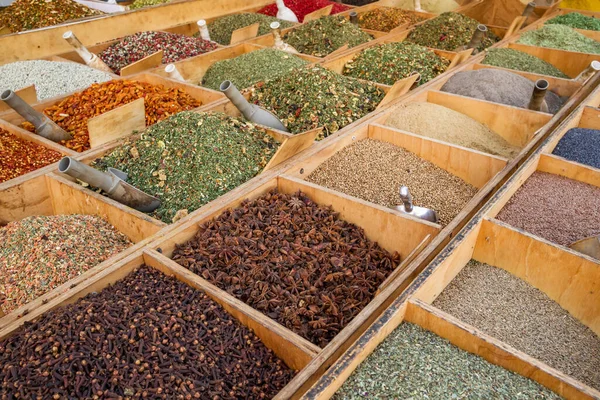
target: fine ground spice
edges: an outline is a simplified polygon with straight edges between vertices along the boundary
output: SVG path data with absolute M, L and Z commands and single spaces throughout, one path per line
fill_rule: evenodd
M 553 18 L 546 22 L 546 24 L 556 24 L 565 25 L 577 29 L 600 31 L 600 21 L 596 18 L 584 15 L 576 12 L 561 15 Z
M 459 4 L 453 0 L 420 0 L 422 9 L 428 12 L 433 13 L 442 13 L 452 11 L 459 7 Z M 397 7 L 408 10 L 414 10 L 414 0 L 396 0 L 393 4 Z
M 399 26 L 407 23 L 414 24 L 427 19 L 420 15 L 400 8 L 388 7 L 378 7 L 359 16 L 359 26 L 364 29 L 374 30 L 387 32 Z
M 0 183 L 20 176 L 58 161 L 63 157 L 59 152 L 47 148 L 43 146 L 20 138 L 1 128 L 0 129 Z
M 433 103 L 420 102 L 410 104 L 396 108 L 386 121 L 385 125 L 405 131 L 466 147 L 510 159 L 516 156 L 521 149 L 511 145 L 500 136 L 481 123 L 459 112 Z
M 320 66 L 308 66 L 293 71 L 285 75 L 254 86 L 251 90 L 250 101 L 271 111 L 278 116 L 286 127 L 293 133 L 299 133 L 319 127 L 324 127 L 324 137 L 328 136 L 349 124 L 363 117 L 375 109 L 384 97 L 384 92 L 372 84 L 366 83 L 337 74 Z
M 130 9 L 138 9 L 151 6 L 167 3 L 169 0 L 136 0 L 131 4 L 129 6 Z
M 363 50 L 345 65 L 342 73 L 344 75 L 388 85 L 392 85 L 398 80 L 408 77 L 414 72 L 418 72 L 421 77 L 419 84 L 424 84 L 445 71 L 449 65 L 450 61 L 437 55 L 434 51 L 425 47 L 410 43 L 400 42 L 377 45 Z
M 600 234 L 600 188 L 560 176 L 542 172 L 535 172 L 513 196 L 501 211 L 496 218 L 511 225 L 563 246 L 568 246 L 574 242 L 588 237 Z
M 211 40 L 223 45 L 229 45 L 231 41 L 231 36 L 234 31 L 259 22 L 258 36 L 267 34 L 271 31 L 270 24 L 275 21 L 279 22 L 281 29 L 284 29 L 293 26 L 294 24 L 288 21 L 284 21 L 273 17 L 255 13 L 241 13 L 225 16 L 217 19 L 209 23 L 208 26 Z
M 516 70 L 545 75 L 566 79 L 570 79 L 569 77 L 553 65 L 539 58 L 518 50 L 507 48 L 499 48 L 497 49 L 490 49 L 486 50 L 486 55 L 482 63 L 483 64 Z
M 573 128 L 566 132 L 557 145 L 552 154 L 560 156 L 569 160 L 594 167 L 600 169 L 600 130 L 577 128 Z
M 293 11 L 300 22 L 303 22 L 305 16 L 310 13 L 333 4 L 333 7 L 330 15 L 341 13 L 350 9 L 347 5 L 327 0 L 284 0 L 284 4 Z M 258 13 L 276 17 L 278 10 L 276 4 L 271 4 L 259 10 Z
M 0 229 L 0 303 L 4 312 L 9 312 L 46 293 L 124 250 L 132 244 L 129 239 L 100 217 L 89 215 L 58 215 L 56 216 L 34 216 L 10 223 Z
M 507 71 L 488 68 L 483 69 L 459 72 L 454 75 L 442 86 L 441 91 L 507 105 L 527 109 L 534 89 L 535 83 L 520 75 Z M 545 96 L 543 111 L 555 114 L 563 105 L 563 100 L 549 89 Z
M 199 231 L 191 241 L 176 247 L 173 256 L 174 261 L 211 282 L 315 344 L 324 347 L 370 302 L 379 286 L 400 261 L 397 253 L 392 255 L 367 238 L 363 229 L 340 219 L 338 214 L 329 207 L 316 204 L 301 192 L 291 195 L 278 193 L 273 191 L 255 200 L 245 200 L 240 207 L 225 212 L 215 219 L 201 225 Z
M 476 193 L 477 189 L 459 178 L 406 150 L 388 143 L 366 138 L 343 149 L 324 162 L 308 176 L 305 180 L 387 207 L 395 206 L 401 203 L 399 192 L 400 186 L 407 186 L 412 194 L 415 205 L 429 208 L 437 211 L 441 225 L 446 226 L 461 210 Z
M 480 22 L 465 15 L 453 12 L 445 12 L 439 16 L 416 26 L 414 30 L 410 33 L 406 40 L 423 46 L 450 51 L 456 51 L 459 47 L 467 45 L 470 41 Z M 481 51 L 486 48 L 501 40 L 493 33 L 489 30 L 477 50 Z
M 134 34 L 121 39 L 98 54 L 98 55 L 115 73 L 119 73 L 122 68 L 132 63 L 140 60 L 160 50 L 163 50 L 163 54 L 162 63 L 167 64 L 172 63 L 201 54 L 211 51 L 217 48 L 217 44 L 212 42 L 201 39 L 173 33 L 163 32 L 147 31 Z
M 220 113 L 181 112 L 145 130 L 140 139 L 132 140 L 94 162 L 92 166 L 101 169 L 112 167 L 122 170 L 129 174 L 128 182 L 143 191 L 161 199 L 161 205 L 152 215 L 166 223 L 171 223 L 178 212 L 191 212 L 240 185 L 260 173 L 274 154 L 278 145 L 263 129 Z
M 325 16 L 307 23 L 299 27 L 292 30 L 284 35 L 283 40 L 301 53 L 312 55 L 318 57 L 324 57 L 346 44 L 350 47 L 354 47 L 372 40 L 371 36 L 345 18 L 338 16 Z
M 272 399 L 293 377 L 295 372 L 289 368 L 268 349 L 253 332 L 235 319 L 205 293 L 149 267 L 142 266 L 124 278 L 96 293 L 89 294 L 73 303 L 46 313 L 0 342 L 0 384 L 7 398 L 51 398 L 108 399 L 112 398 L 191 399 Z
M 562 372 L 596 389 L 600 389 L 600 338 L 591 330 L 541 291 L 503 269 L 471 260 L 435 301 L 433 305 L 469 324 Z
M 278 77 L 295 69 L 306 65 L 308 62 L 290 53 L 275 49 L 269 48 L 259 50 L 250 52 L 234 58 L 225 60 L 219 61 L 210 66 L 203 77 L 201 85 L 215 90 L 219 90 L 220 85 L 223 81 L 228 80 L 234 83 L 238 89 L 246 88 L 259 82 Z
M 529 31 L 522 33 L 517 43 L 534 46 L 553 48 L 576 52 L 596 54 L 600 54 L 600 43 L 574 30 L 574 29 L 564 25 L 551 24 L 545 25 L 541 28 L 534 31 Z
M 440 337 L 431 332 L 411 323 L 403 322 L 383 341 L 367 359 L 363 361 L 333 397 L 334 400 L 389 399 L 550 399 L 560 399 L 561 397 L 534 381 L 493 364 L 478 356 L 463 350 L 453 345 L 446 339 Z

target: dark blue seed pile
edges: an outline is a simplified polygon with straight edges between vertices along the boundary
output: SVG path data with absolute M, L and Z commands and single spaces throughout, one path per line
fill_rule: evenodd
M 566 159 L 597 168 L 600 168 L 600 130 L 585 129 L 579 128 L 574 128 L 569 130 L 559 142 L 553 153 Z

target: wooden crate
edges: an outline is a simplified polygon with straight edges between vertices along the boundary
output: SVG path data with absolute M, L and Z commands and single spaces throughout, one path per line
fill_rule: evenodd
M 573 115 L 573 116 L 554 133 L 543 146 L 543 151 L 548 154 L 551 154 L 556 147 L 558 143 L 571 128 L 576 128 L 600 130 L 600 109 L 590 106 L 581 106 Z

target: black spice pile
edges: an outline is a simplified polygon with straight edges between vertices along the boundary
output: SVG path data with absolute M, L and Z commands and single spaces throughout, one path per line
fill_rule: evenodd
M 293 26 L 294 24 L 290 22 L 277 19 L 277 18 L 256 13 L 240 13 L 226 16 L 219 18 L 208 24 L 208 27 L 211 39 L 222 45 L 229 45 L 231 41 L 231 36 L 234 31 L 259 22 L 258 36 L 267 34 L 271 31 L 270 24 L 275 21 L 279 22 L 281 29 L 284 29 Z
M 144 266 L 120 281 L 96 294 L 91 294 L 74 303 L 47 313 L 0 343 L 0 387 L 5 398 L 151 398 L 254 399 L 271 398 L 291 380 L 294 373 L 266 347 L 250 330 L 240 324 L 204 293 L 148 267 Z
M 591 166 L 595 168 L 600 168 L 600 130 L 577 128 L 573 128 L 568 131 L 559 142 L 552 153 L 572 161 Z
M 196 273 L 317 345 L 324 346 L 370 302 L 379 286 L 400 261 L 398 254 L 391 254 L 366 238 L 363 230 L 352 224 L 343 221 L 328 207 L 318 205 L 301 193 L 289 195 L 272 192 L 256 200 L 243 202 L 241 207 L 227 211 L 215 219 L 202 225 L 195 238 L 175 249 L 173 259 L 184 267 Z

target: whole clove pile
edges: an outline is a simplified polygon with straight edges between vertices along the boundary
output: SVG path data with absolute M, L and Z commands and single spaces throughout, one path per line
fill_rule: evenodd
M 149 267 L 142 266 L 121 280 L 97 293 L 90 294 L 73 303 L 46 313 L 0 343 L 0 386 L 4 395 L 10 398 L 90 398 L 253 399 L 273 398 L 293 377 L 294 371 L 289 368 L 268 349 L 253 332 L 238 322 L 219 305 L 204 293 Z
M 364 29 L 374 30 L 388 32 L 397 27 L 407 23 L 414 24 L 426 19 L 425 17 L 413 12 L 393 7 L 379 7 L 358 16 L 359 18 L 359 26 Z
M 229 45 L 231 42 L 231 36 L 234 31 L 259 22 L 258 36 L 267 34 L 271 31 L 270 24 L 275 21 L 279 22 L 281 29 L 284 29 L 293 26 L 294 24 L 288 21 L 284 21 L 273 17 L 255 13 L 238 13 L 218 18 L 208 24 L 208 28 L 211 39 L 222 45 Z
M 600 54 L 600 43 L 578 32 L 572 28 L 565 25 L 552 24 L 546 25 L 539 29 L 522 33 L 517 43 L 528 45 L 535 46 L 559 49 L 569 51 L 596 54 Z
M 226 211 L 217 218 L 203 224 L 194 238 L 176 248 L 173 255 L 174 261 L 211 282 L 320 347 L 327 345 L 371 300 L 378 287 L 399 263 L 399 255 L 389 253 L 367 238 L 361 228 L 344 221 L 330 208 L 316 204 L 301 192 L 291 195 L 283 194 L 273 191 L 255 200 L 245 200 L 239 208 Z
M 303 22 L 306 15 L 333 4 L 333 7 L 330 15 L 341 13 L 350 9 L 347 5 L 332 1 L 326 0 L 284 0 L 284 4 L 294 13 L 300 22 Z M 278 11 L 276 4 L 271 4 L 264 7 L 257 12 L 259 13 L 275 17 Z
M 524 52 L 508 48 L 498 48 L 496 49 L 488 49 L 482 64 L 490 65 L 510 69 L 551 76 L 566 79 L 570 79 L 569 77 L 553 65 L 539 58 Z
M 600 31 L 600 20 L 591 16 L 587 16 L 577 12 L 573 12 L 555 17 L 546 22 L 546 24 L 556 24 L 565 25 L 576 29 L 589 30 Z

